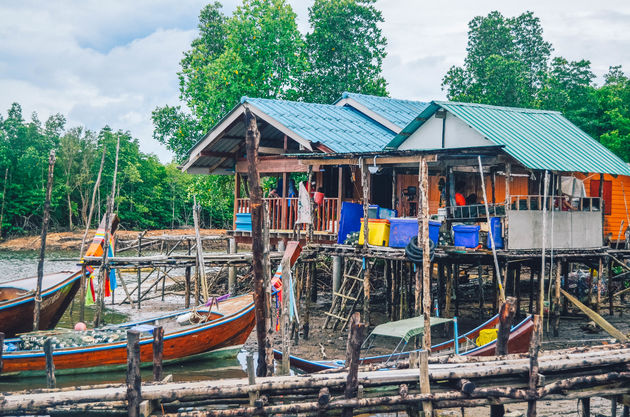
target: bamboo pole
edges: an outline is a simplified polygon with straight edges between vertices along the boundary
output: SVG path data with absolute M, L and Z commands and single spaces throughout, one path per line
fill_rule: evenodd
M 248 181 L 250 192 L 250 209 L 252 217 L 252 267 L 254 275 L 254 286 L 256 326 L 258 349 L 258 357 L 257 376 L 263 376 L 267 375 L 266 346 L 271 344 L 268 339 L 267 328 L 267 317 L 268 311 L 266 307 L 265 294 L 266 290 L 264 286 L 265 280 L 262 260 L 264 251 L 263 246 L 263 206 L 262 191 L 260 185 L 260 177 L 258 169 L 258 148 L 260 140 L 260 134 L 258 130 L 256 118 L 247 107 L 245 111 L 246 137 L 246 150 L 248 165 Z
M 193 218 L 195 231 L 196 245 L 196 253 L 198 261 L 198 274 L 201 284 L 201 288 L 203 293 L 204 301 L 208 301 L 209 297 L 208 284 L 206 279 L 205 268 L 202 243 L 200 235 L 200 221 L 199 217 L 201 208 L 199 204 L 197 204 L 196 195 L 193 198 L 194 205 L 193 212 Z
M 547 197 L 549 181 L 549 172 L 545 170 L 544 184 L 542 208 L 543 219 L 542 220 L 542 229 L 541 271 L 539 277 L 538 311 L 537 312 L 542 323 L 544 320 L 544 281 L 545 277 L 546 255 L 547 224 Z
M 114 198 L 116 190 L 116 186 L 118 166 L 120 145 L 120 135 L 117 135 L 117 143 L 116 147 L 114 168 L 111 194 L 108 198 L 105 216 L 105 227 L 103 241 L 103 251 L 100 272 L 100 281 L 98 287 L 97 305 L 94 320 L 94 326 L 97 327 L 101 324 L 102 317 L 101 317 L 104 304 L 104 287 L 106 280 L 106 276 L 108 272 L 108 260 L 109 239 L 111 228 L 110 223 L 112 218 L 112 214 L 114 203 Z
M 282 351 L 282 360 L 281 364 L 282 370 L 282 375 L 290 375 L 290 319 L 289 315 L 290 301 L 290 293 L 292 290 L 289 285 L 289 276 L 290 272 L 289 257 L 284 256 L 281 263 L 282 279 L 282 302 L 281 306 L 282 310 L 281 321 Z
M 610 335 L 616 339 L 621 342 L 626 342 L 630 341 L 630 339 L 624 334 L 613 326 L 607 321 L 593 310 L 589 308 L 574 297 L 562 289 L 561 288 L 561 293 L 584 313 L 599 326 Z
M 49 164 L 47 184 L 46 194 L 44 206 L 41 236 L 41 242 L 37 273 L 37 283 L 36 287 L 33 320 L 33 330 L 39 331 L 41 303 L 42 301 L 41 294 L 44 269 L 44 261 L 46 245 L 46 241 L 50 211 L 50 203 L 53 183 L 54 169 L 56 158 L 54 149 L 51 149 L 49 156 Z
M 505 282 L 501 276 L 501 272 L 498 261 L 494 236 L 494 231 L 491 226 L 491 222 L 488 203 L 483 170 L 483 166 L 481 160 L 481 156 L 478 156 L 478 162 L 479 172 L 481 180 L 481 185 L 486 213 L 486 217 L 489 229 L 489 234 L 491 245 L 499 292 L 499 302 L 502 303 L 505 301 L 505 288 L 504 290 Z

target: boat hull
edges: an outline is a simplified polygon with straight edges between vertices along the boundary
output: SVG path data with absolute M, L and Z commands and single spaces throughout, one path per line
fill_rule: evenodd
M 244 344 L 255 324 L 254 304 L 250 302 L 238 311 L 211 322 L 193 326 L 177 331 L 165 334 L 163 342 L 163 357 L 165 361 L 176 360 L 215 350 Z M 127 346 L 126 342 L 99 344 L 83 347 L 56 349 L 53 354 L 53 358 L 56 369 L 83 369 L 87 372 L 94 367 L 108 367 L 127 363 Z M 45 370 L 45 357 L 43 351 L 5 352 L 3 373 L 9 373 Z M 152 336 L 143 334 L 140 341 L 140 356 L 141 362 L 149 362 L 153 361 Z
M 508 341 L 508 353 L 524 353 L 528 351 L 531 335 L 533 331 L 533 322 L 531 316 L 524 320 L 512 329 Z M 345 365 L 342 360 L 312 361 L 294 356 L 290 356 L 290 365 L 295 368 L 303 371 L 309 373 L 330 369 L 341 368 Z M 462 356 L 491 356 L 495 355 L 496 340 L 475 348 L 462 352 Z M 360 363 L 362 365 L 385 363 L 390 360 L 394 360 L 405 359 L 409 356 L 409 352 L 404 352 L 394 357 L 387 355 L 381 355 L 361 358 Z M 481 330 L 495 327 L 498 322 L 498 315 L 462 336 L 457 338 L 462 343 L 466 340 L 472 340 L 478 336 Z M 432 347 L 432 353 L 440 354 L 441 351 L 453 348 L 453 340 L 451 340 Z M 282 353 L 274 349 L 274 356 L 276 360 L 282 360 Z
M 42 298 L 40 314 L 40 329 L 44 330 L 53 329 L 57 324 L 79 289 L 81 280 L 81 270 L 68 274 L 67 278 L 53 286 L 42 293 Z M 30 292 L 20 297 L 0 302 L 0 332 L 5 333 L 5 336 L 9 338 L 21 333 L 29 332 L 33 330 L 34 298 L 34 293 Z M 46 276 L 44 276 L 44 284 L 46 280 Z

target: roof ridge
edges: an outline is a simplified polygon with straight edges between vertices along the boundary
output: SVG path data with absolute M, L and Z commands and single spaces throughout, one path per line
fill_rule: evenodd
M 316 103 L 304 101 L 300 101 L 281 99 L 268 98 L 256 97 L 251 97 L 243 96 L 240 102 L 241 104 L 255 100 L 260 100 L 274 102 L 279 102 L 295 104 L 301 105 L 316 106 L 320 106 L 330 108 L 343 108 L 333 104 L 321 103 Z
M 496 110 L 505 111 L 525 113 L 533 113 L 554 114 L 558 114 L 562 115 L 562 112 L 554 110 L 536 109 L 520 107 L 505 106 L 501 106 L 479 103 L 460 102 L 454 101 L 434 101 L 435 104 L 442 105 L 452 105 L 470 107 L 478 107 Z
M 357 96 L 373 98 L 380 99 L 394 100 L 396 101 L 412 103 L 420 103 L 424 104 L 429 103 L 429 102 L 417 100 L 405 99 L 386 96 L 380 96 L 361 93 L 351 92 L 346 91 L 342 93 L 342 99 L 345 98 L 353 98 L 350 96 L 354 95 Z

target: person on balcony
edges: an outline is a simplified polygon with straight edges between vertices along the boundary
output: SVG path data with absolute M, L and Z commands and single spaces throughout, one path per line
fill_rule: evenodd
M 283 182 L 281 178 L 279 178 L 277 184 L 276 188 L 272 189 L 269 193 L 268 197 L 271 198 L 281 198 L 283 194 Z

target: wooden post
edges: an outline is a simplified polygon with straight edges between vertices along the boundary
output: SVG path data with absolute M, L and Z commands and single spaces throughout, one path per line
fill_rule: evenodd
M 190 307 L 191 285 L 191 268 L 190 266 L 186 266 L 185 271 L 185 308 L 189 308 Z M 187 244 L 187 252 L 189 256 L 191 253 L 191 244 L 189 239 L 186 240 Z
M 538 380 L 539 369 L 538 358 L 538 353 L 540 348 L 542 333 L 542 321 L 540 315 L 534 315 L 533 319 L 534 329 L 531 338 L 529 352 L 530 361 L 529 378 L 529 391 L 530 395 L 536 395 L 536 391 Z M 527 417 L 536 417 L 537 413 L 536 406 L 536 400 L 532 399 L 528 401 Z
M 137 307 L 139 311 L 141 308 L 141 300 L 142 296 L 141 289 L 141 269 L 139 265 L 138 264 L 137 273 Z M 145 232 L 142 232 L 138 234 L 138 244 L 137 255 L 139 259 L 141 256 L 142 250 L 141 252 L 142 244 L 142 239 Z
M 163 344 L 164 330 L 162 326 L 155 326 L 153 332 L 153 377 L 154 381 L 161 381 L 163 378 Z
M 599 315 L 600 312 L 601 296 L 602 285 L 603 263 L 603 259 L 601 255 L 598 260 L 598 272 L 597 281 L 596 292 L 597 290 L 596 297 L 596 311 Z
M 193 217 L 195 232 L 198 275 L 201 283 L 201 288 L 203 292 L 203 296 L 205 301 L 209 300 L 208 284 L 206 279 L 205 270 L 205 266 L 203 252 L 202 243 L 200 235 L 199 215 L 200 211 L 200 205 L 197 204 L 196 199 L 196 195 L 193 198 L 194 205 L 193 210 Z
M 233 230 L 237 229 L 236 228 L 236 221 L 237 207 L 239 203 L 238 201 L 240 197 L 241 180 L 240 175 L 235 169 L 234 186 L 235 184 L 234 193 L 234 198 L 233 219 Z
M 311 196 L 314 191 L 312 186 L 313 178 L 313 165 L 308 165 L 307 171 L 308 185 L 307 190 L 309 193 L 309 201 L 311 217 L 311 222 L 307 226 L 307 230 L 306 243 L 313 241 L 313 232 L 315 219 L 314 212 L 314 204 L 313 199 Z
M 311 262 L 305 264 L 306 273 L 306 277 L 305 290 L 303 295 L 304 299 L 305 312 L 303 318 L 303 339 L 307 341 L 309 337 L 310 325 L 310 305 L 311 301 L 312 271 Z
M 228 266 L 228 293 L 232 295 L 236 295 L 236 268 L 233 266 Z M 236 254 L 236 242 L 234 237 L 230 237 L 228 241 L 228 253 L 232 254 Z
M 265 297 L 263 262 L 263 207 L 262 190 L 260 186 L 260 178 L 258 168 L 258 148 L 260 140 L 260 134 L 258 130 L 256 118 L 247 107 L 245 111 L 246 137 L 246 150 L 248 165 L 248 182 L 250 193 L 250 209 L 252 217 L 252 266 L 254 278 L 254 289 L 256 326 L 258 349 L 258 357 L 257 376 L 266 376 L 267 372 L 266 351 L 266 346 L 271 344 L 268 338 L 266 326 L 268 313 L 266 308 Z
M 365 269 L 363 283 L 364 296 L 363 305 L 363 311 L 364 321 L 369 327 L 370 319 L 370 274 L 369 261 L 366 257 L 368 251 L 369 229 L 369 197 L 370 179 L 366 160 L 362 158 L 361 163 L 362 184 L 363 198 L 363 224 L 364 228 L 363 233 L 363 245 Z
M 495 355 L 508 355 L 508 342 L 511 328 L 516 311 L 516 297 L 508 297 L 505 302 L 501 306 L 499 312 L 499 325 L 495 350 Z
M 256 371 L 253 364 L 253 354 L 247 354 L 246 359 L 246 367 L 248 378 L 248 385 L 255 385 L 256 381 L 256 377 L 255 375 Z M 250 406 L 254 406 L 254 404 L 258 396 L 257 392 L 249 392 L 249 402 Z
M 591 398 L 587 397 L 579 400 L 581 404 L 582 413 L 581 414 L 582 417 L 590 417 L 591 413 L 591 408 L 590 399 Z
M 0 374 L 2 374 L 3 368 L 3 350 L 4 346 L 5 334 L 2 332 L 0 332 Z
M 612 263 L 610 259 L 608 259 L 607 262 L 607 278 L 608 286 L 607 290 L 608 290 L 609 311 L 609 315 L 613 316 L 614 312 L 613 307 L 613 294 L 612 277 L 613 279 Z
M 429 353 L 426 349 L 419 352 L 419 374 L 420 390 L 421 394 L 431 394 L 430 385 L 429 374 L 428 359 Z M 429 401 L 422 402 L 423 412 L 425 417 L 431 417 L 433 413 L 433 404 Z
M 554 288 L 553 314 L 554 321 L 553 324 L 553 333 L 554 337 L 559 337 L 560 309 L 560 291 L 561 283 L 562 263 L 560 259 L 556 263 L 556 270 Z M 567 277 L 564 278 L 567 279 Z
M 292 290 L 289 285 L 289 274 L 291 273 L 289 264 L 290 260 L 287 256 L 282 259 L 282 306 L 281 304 L 282 312 L 281 319 L 282 341 L 282 375 L 290 375 L 290 319 L 289 315 L 290 301 L 290 293 Z
M 52 345 L 52 338 L 47 338 L 44 342 L 44 349 L 46 366 L 46 370 L 47 388 L 55 388 L 56 386 L 55 369 L 53 357 L 53 351 L 54 349 Z
M 270 225 L 269 206 L 268 202 L 263 201 L 263 254 L 262 258 L 263 274 L 263 280 L 266 328 L 267 336 L 265 342 L 265 347 L 267 370 L 267 376 L 272 376 L 274 369 L 274 362 L 273 349 L 271 344 L 273 339 L 274 328 L 272 320 L 273 312 L 271 302 L 271 265 L 269 253 L 270 253 Z
M 54 170 L 54 166 L 56 158 L 54 149 L 50 151 L 49 158 L 49 164 L 47 186 L 43 214 L 43 218 L 41 234 L 41 242 L 38 266 L 37 269 L 37 282 L 35 296 L 35 301 L 33 319 L 33 330 L 39 331 L 41 303 L 42 302 L 41 295 L 44 261 L 46 245 L 46 240 L 50 211 L 50 203 L 52 190 Z
M 453 265 L 449 262 L 446 266 L 447 271 L 446 272 L 445 295 L 445 305 L 443 315 L 443 317 L 451 317 L 451 306 L 453 286 Z
M 430 254 L 429 231 L 429 209 L 428 186 L 428 168 L 426 159 L 423 155 L 421 159 L 419 169 L 419 189 L 420 191 L 418 213 L 422 213 L 421 218 L 419 234 L 421 238 L 423 254 L 422 273 L 422 312 L 424 320 L 424 329 L 429 329 L 423 333 L 423 349 L 430 352 L 431 346 L 430 318 L 431 312 L 431 282 L 430 271 L 431 265 Z M 416 277 L 416 315 L 419 315 L 420 287 L 420 283 L 417 275 Z
M 360 359 L 360 348 L 364 338 L 365 328 L 365 324 L 360 322 L 360 313 L 355 311 L 350 318 L 349 331 L 346 354 L 346 368 L 348 369 L 348 373 L 344 395 L 346 399 L 356 398 L 358 385 L 358 370 Z M 349 407 L 345 407 L 342 411 L 342 417 L 351 417 L 353 414 L 353 409 Z
M 136 330 L 127 330 L 127 371 L 126 380 L 127 390 L 128 412 L 129 417 L 139 417 L 140 413 L 141 393 L 140 357 L 140 347 L 139 343 L 140 337 L 140 332 Z
M 5 204 L 6 193 L 8 174 L 8 166 L 5 170 L 2 198 L 2 205 L 0 209 L 0 240 L 2 237 L 2 228 L 4 212 Z
M 516 299 L 513 297 L 508 297 L 505 302 L 501 305 L 499 312 L 499 325 L 495 350 L 495 355 L 506 355 L 509 353 L 508 348 L 509 335 L 516 310 Z M 491 405 L 490 412 L 491 417 L 502 417 L 505 412 L 504 405 Z

